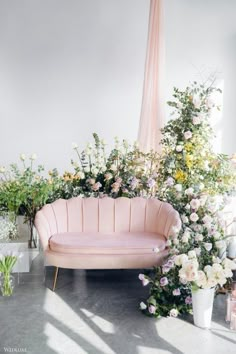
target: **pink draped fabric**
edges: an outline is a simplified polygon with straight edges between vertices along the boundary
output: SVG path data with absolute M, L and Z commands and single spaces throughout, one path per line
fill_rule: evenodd
M 145 71 L 142 104 L 139 127 L 138 140 L 141 151 L 147 152 L 153 149 L 154 150 L 160 152 L 161 148 L 160 142 L 161 138 L 161 134 L 160 129 L 162 128 L 164 119 L 164 108 L 165 104 L 164 91 L 164 38 L 163 29 L 164 25 L 163 12 L 163 0 L 150 0 L 150 7 L 148 37 L 146 57 Z

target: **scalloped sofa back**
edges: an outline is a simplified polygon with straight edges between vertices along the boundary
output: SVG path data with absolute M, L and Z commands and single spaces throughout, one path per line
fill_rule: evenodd
M 36 214 L 35 223 L 44 252 L 46 264 L 56 266 L 56 274 L 59 268 L 86 269 L 111 269 L 144 268 L 160 265 L 167 254 L 166 241 L 171 234 L 172 227 L 180 227 L 181 223 L 178 212 L 169 204 L 153 198 L 149 199 L 138 197 L 130 199 L 122 197 L 115 199 L 107 197 L 103 198 L 85 198 L 77 197 L 66 200 L 61 199 L 46 205 Z M 157 253 L 152 250 L 156 248 L 160 249 Z

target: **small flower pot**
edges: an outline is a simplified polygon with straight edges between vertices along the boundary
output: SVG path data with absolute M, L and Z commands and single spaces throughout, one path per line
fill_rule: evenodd
M 211 323 L 213 304 L 214 298 L 215 288 L 210 288 L 212 289 L 204 289 L 192 290 L 192 298 L 193 314 L 194 324 L 198 327 L 208 329 L 206 328 L 211 328 Z

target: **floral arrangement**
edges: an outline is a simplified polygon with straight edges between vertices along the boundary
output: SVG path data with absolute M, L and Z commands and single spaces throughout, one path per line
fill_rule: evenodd
M 74 171 L 64 173 L 63 177 L 59 176 L 56 170 L 50 171 L 51 183 L 55 186 L 53 196 L 61 197 L 67 199 L 78 195 L 99 197 L 106 196 L 110 196 L 114 198 L 122 196 L 130 197 L 141 196 L 155 196 L 156 191 L 157 179 L 156 168 L 157 170 L 158 157 L 157 153 L 151 152 L 147 154 L 142 153 L 138 148 L 137 143 L 131 145 L 125 140 L 120 142 L 118 138 L 115 138 L 114 146 L 108 154 L 106 151 L 106 142 L 98 137 L 94 132 L 94 144 L 91 143 L 87 144 L 86 148 L 80 152 L 77 144 L 73 143 L 73 148 L 78 158 L 71 161 Z
M 144 286 L 148 281 L 150 285 L 150 296 L 147 300 L 147 305 L 143 301 L 140 306 L 142 310 L 155 316 L 164 316 L 187 312 L 191 309 L 191 289 L 216 287 L 224 285 L 232 276 L 232 269 L 236 267 L 236 263 L 226 258 L 225 223 L 223 209 L 227 202 L 228 196 L 235 186 L 235 171 L 229 158 L 225 155 L 214 153 L 211 146 L 213 133 L 209 121 L 212 110 L 220 108 L 214 103 L 213 97 L 221 92 L 211 86 L 206 88 L 195 83 L 191 87 L 187 87 L 185 91 L 174 90 L 174 101 L 168 104 L 175 109 L 175 118 L 169 121 L 163 129 L 163 151 L 158 170 L 158 180 L 157 197 L 172 204 L 180 214 L 182 221 L 182 230 L 173 230 L 172 237 L 169 241 L 170 257 L 161 269 L 156 269 L 153 276 L 149 277 L 141 275 L 141 280 L 144 276 Z M 168 303 L 164 299 L 169 299 Z
M 34 153 L 29 158 L 29 166 L 26 165 L 26 155 L 21 153 L 20 158 L 23 167 L 20 167 L 16 164 L 12 164 L 8 170 L 4 167 L 1 167 L 0 171 L 1 175 L 0 192 L 0 206 L 1 210 L 12 212 L 16 217 L 19 213 L 25 216 L 25 221 L 29 223 L 30 233 L 29 247 L 36 247 L 33 231 L 34 218 L 36 213 L 47 201 L 52 190 L 52 186 L 43 175 L 44 168 L 40 165 L 34 169 L 33 164 L 37 157 Z

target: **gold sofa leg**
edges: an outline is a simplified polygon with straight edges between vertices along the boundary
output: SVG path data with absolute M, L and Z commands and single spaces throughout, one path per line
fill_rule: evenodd
M 56 266 L 55 272 L 53 284 L 53 288 L 52 290 L 54 293 L 55 290 L 57 281 L 58 273 L 59 268 L 57 267 Z

